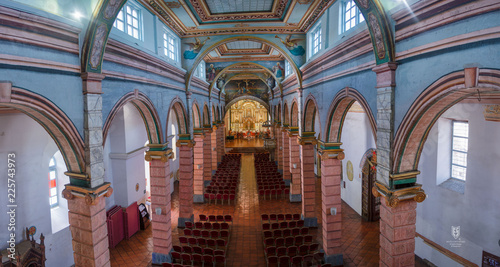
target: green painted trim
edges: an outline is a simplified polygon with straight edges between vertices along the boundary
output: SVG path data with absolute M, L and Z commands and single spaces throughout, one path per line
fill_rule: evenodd
M 82 187 L 89 188 L 91 183 L 89 182 L 91 181 L 80 180 L 82 179 L 71 178 L 70 176 L 69 181 L 70 179 L 70 184 L 73 185 Z
M 392 180 L 392 178 L 390 182 L 391 186 L 391 189 L 395 189 L 392 187 L 395 185 L 399 185 L 415 183 L 416 182 L 416 178 L 407 178 L 409 179 L 396 180 Z

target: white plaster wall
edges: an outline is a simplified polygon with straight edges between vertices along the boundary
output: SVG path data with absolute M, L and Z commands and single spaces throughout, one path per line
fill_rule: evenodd
M 483 249 L 496 255 L 500 255 L 499 241 L 500 237 L 500 201 L 499 197 L 500 187 L 499 173 L 500 169 L 498 162 L 500 158 L 500 143 L 497 138 L 500 134 L 500 123 L 485 121 L 482 113 L 483 109 L 480 104 L 457 104 L 443 114 L 441 118 L 464 120 L 469 120 L 469 142 L 467 178 L 465 184 L 465 193 L 461 194 L 437 185 L 437 176 L 446 172 L 450 165 L 450 161 L 441 159 L 438 155 L 443 154 L 442 149 L 449 149 L 449 146 L 443 145 L 440 132 L 447 128 L 440 124 L 449 123 L 444 120 L 439 120 L 438 125 L 434 125 L 424 146 L 418 169 L 422 172 L 417 178 L 417 182 L 422 184 L 428 198 L 417 206 L 417 232 L 449 250 L 480 266 Z M 438 266 L 460 266 L 450 262 L 447 257 L 431 249 L 417 238 L 416 254 L 431 261 Z M 451 234 L 451 226 L 460 226 L 460 240 L 465 242 L 458 248 L 451 247 L 449 241 L 456 241 Z
M 174 112 L 170 112 L 167 129 L 168 133 L 167 136 L 167 140 L 169 143 L 169 147 L 172 148 L 175 155 L 174 159 L 170 160 L 170 173 L 175 174 L 179 168 L 179 149 L 176 145 L 175 143 L 177 139 L 173 136 L 174 134 L 177 138 L 178 132 L 178 128 L 176 123 L 176 118 L 174 114 Z M 172 175 L 171 181 L 170 179 L 171 189 L 171 193 L 173 193 L 175 189 L 174 184 L 175 179 Z M 174 130 L 173 132 L 172 130 L 172 125 Z
M 70 266 L 74 263 L 73 259 L 72 238 L 68 227 L 52 235 L 49 197 L 48 168 L 50 159 L 58 149 L 55 143 L 40 125 L 24 114 L 0 115 L 0 159 L 6 161 L 8 153 L 16 152 L 16 200 L 18 205 L 16 215 L 16 237 L 18 243 L 22 240 L 25 227 L 37 226 L 36 240 L 42 232 L 46 238 L 46 266 Z M 5 215 L 7 211 L 7 179 L 0 179 L 0 214 L 0 241 L 0 249 L 6 249 L 9 232 L 7 228 L 8 221 Z M 0 164 L 0 173 L 7 174 L 7 168 L 6 164 Z
M 362 187 L 361 170 L 359 167 L 362 157 L 367 150 L 375 147 L 375 141 L 368 118 L 366 113 L 348 112 L 345 119 L 341 137 L 342 147 L 344 149 L 345 157 L 342 161 L 343 169 L 343 180 L 345 183 L 345 188 L 341 185 L 341 196 L 344 201 L 359 214 L 361 215 L 362 211 Z M 353 167 L 353 181 L 349 181 L 347 177 L 347 162 L 351 160 Z

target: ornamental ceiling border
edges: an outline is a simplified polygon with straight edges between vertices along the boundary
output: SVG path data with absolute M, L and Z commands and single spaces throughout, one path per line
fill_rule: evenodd
M 273 4 L 272 12 L 246 12 L 242 14 L 237 13 L 217 14 L 211 14 L 209 8 L 204 0 L 189 0 L 185 1 L 187 5 L 196 18 L 199 24 L 215 23 L 220 22 L 228 22 L 256 20 L 282 20 L 288 11 L 290 7 L 292 1 L 286 0 L 275 0 Z

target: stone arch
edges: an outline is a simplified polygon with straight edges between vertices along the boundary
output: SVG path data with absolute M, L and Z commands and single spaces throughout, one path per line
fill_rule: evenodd
M 367 102 L 363 96 L 356 90 L 352 88 L 346 87 L 344 89 L 338 92 L 334 98 L 327 114 L 329 114 L 325 129 L 327 130 L 325 137 L 326 138 L 325 142 L 340 143 L 343 124 L 347 113 L 353 103 L 357 101 L 364 109 L 368 117 L 372 130 L 373 135 L 376 136 L 376 130 L 377 128 L 375 119 L 371 110 Z
M 215 104 L 212 104 L 212 122 L 215 123 L 217 119 L 216 117 Z
M 186 114 L 187 114 L 186 109 L 183 102 L 182 101 L 179 97 L 175 97 L 171 102 L 168 113 L 167 120 L 167 128 L 169 124 L 168 119 L 170 115 L 170 112 L 174 112 L 177 122 L 176 121 L 179 130 L 179 134 L 189 134 L 188 129 L 189 129 L 188 124 L 188 122 Z
M 227 114 L 227 112 L 231 107 L 233 105 L 239 101 L 244 100 L 252 100 L 258 102 L 266 108 L 268 112 L 270 112 L 270 108 L 268 104 L 260 98 L 248 95 L 244 95 L 246 96 L 242 96 L 235 98 L 228 103 L 225 107 L 225 111 Z
M 303 123 L 302 127 L 304 132 L 315 132 L 315 121 L 320 119 L 319 118 L 315 116 L 319 116 L 318 108 L 316 100 L 312 94 L 309 94 L 307 98 L 305 100 L 305 104 L 303 118 Z M 320 130 L 321 132 L 321 128 L 320 126 Z
M 363 15 L 367 24 L 369 30 L 377 65 L 389 62 L 395 62 L 395 47 L 391 24 L 382 5 L 380 0 L 354 0 L 357 6 Z
M 292 102 L 290 114 L 290 127 L 299 127 L 298 122 L 298 116 L 299 118 L 298 109 L 298 103 L 296 98 L 294 98 Z
M 84 142 L 73 123 L 59 107 L 45 97 L 24 89 L 13 87 L 5 90 L 0 99 L 0 107 L 13 108 L 27 115 L 40 124 L 44 128 L 54 141 L 60 151 L 70 174 L 78 174 L 87 177 L 85 166 L 84 149 Z
M 206 103 L 205 102 L 203 109 L 203 125 L 206 126 L 204 125 L 209 125 L 210 123 L 210 114 L 209 109 Z
M 300 70 L 291 57 L 286 51 L 274 43 L 262 38 L 251 36 L 239 36 L 237 37 L 230 37 L 223 40 L 217 42 L 213 44 L 202 52 L 198 54 L 192 66 L 198 66 L 202 59 L 209 53 L 214 49 L 219 46 L 233 41 L 242 40 L 248 41 L 249 40 L 267 44 L 280 52 L 290 64 L 296 76 L 297 81 L 300 88 L 302 88 L 302 75 Z M 190 83 L 192 79 L 194 71 L 197 68 L 193 67 L 188 71 L 186 83 L 186 89 L 190 88 Z M 213 80 L 216 81 L 219 76 L 218 76 Z M 213 87 L 211 85 L 209 93 Z
M 226 67 L 218 73 L 214 80 L 210 85 L 209 90 L 209 97 L 210 97 L 217 80 L 227 71 L 232 68 L 237 66 L 244 65 L 253 65 L 258 67 L 264 70 L 269 74 L 277 81 L 277 79 L 273 72 L 268 69 L 260 64 L 252 62 L 239 62 L 230 65 Z M 233 78 L 237 76 L 236 74 L 235 76 L 231 77 L 224 85 L 224 86 Z M 282 91 L 282 85 L 280 84 L 279 83 L 280 91 Z M 222 89 L 219 93 L 220 94 L 222 93 Z M 269 89 L 272 90 L 272 89 L 273 88 Z
M 280 101 L 277 106 L 277 120 L 281 122 L 281 118 L 282 120 L 281 116 L 282 112 L 281 111 L 281 101 Z
M 490 95 L 500 96 L 500 70 L 471 68 L 460 71 L 454 72 L 444 76 L 425 89 L 414 102 L 403 119 L 396 133 L 394 141 L 394 145 L 392 173 L 396 174 L 417 171 L 419 160 L 424 144 L 431 129 L 437 120 L 444 112 L 457 103 L 468 97 L 484 97 Z
M 288 108 L 288 104 L 285 100 L 284 105 L 283 111 L 284 115 L 283 117 L 284 119 L 284 125 L 289 126 L 290 122 L 289 112 L 290 114 L 290 112 Z
M 159 116 L 151 100 L 144 94 L 136 89 L 134 92 L 129 92 L 119 99 L 111 110 L 109 114 L 103 127 L 103 146 L 104 146 L 108 132 L 112 122 L 116 115 L 125 105 L 129 103 L 133 105 L 141 115 L 143 119 L 145 125 L 148 138 L 150 144 L 163 144 L 163 136 Z
M 193 102 L 192 108 L 193 114 L 193 128 L 203 128 L 202 121 L 200 110 L 197 102 L 196 99 Z
M 232 80 L 240 76 L 252 76 L 260 80 L 266 84 L 267 88 L 269 88 L 271 90 L 274 88 L 270 88 L 266 81 L 261 77 L 255 74 L 249 74 L 251 75 L 244 73 L 239 73 L 233 76 L 232 76 L 225 82 L 224 87 Z M 222 89 L 219 93 L 220 94 L 222 93 Z

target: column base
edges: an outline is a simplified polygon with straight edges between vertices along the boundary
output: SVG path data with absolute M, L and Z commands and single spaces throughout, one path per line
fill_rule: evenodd
M 152 255 L 152 264 L 156 264 L 160 265 L 165 262 L 169 263 L 173 263 L 172 262 L 171 254 L 170 253 L 166 255 L 164 254 L 153 252 Z
M 179 217 L 178 220 L 178 228 L 185 228 L 185 222 L 189 221 L 190 222 L 194 222 L 194 214 L 192 214 L 190 218 L 183 218 Z
M 289 187 L 291 183 L 291 179 L 284 179 L 285 185 L 285 186 Z
M 193 195 L 193 203 L 204 203 L 204 195 L 195 195 L 197 194 Z
M 343 254 L 339 254 L 327 255 L 325 253 L 324 259 L 326 264 L 327 263 L 332 264 L 332 266 L 342 266 L 343 264 Z
M 300 194 L 290 194 L 290 202 L 301 202 L 302 200 L 302 195 Z
M 304 219 L 304 226 L 307 227 L 316 227 L 318 226 L 317 219 L 316 217 L 304 217 L 304 215 L 301 215 L 303 221 Z
M 204 187 L 206 187 L 210 185 L 211 181 L 212 180 L 205 180 L 204 183 Z M 215 174 L 215 171 L 213 171 L 213 174 Z

